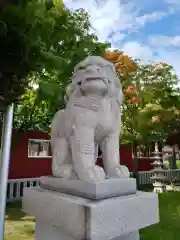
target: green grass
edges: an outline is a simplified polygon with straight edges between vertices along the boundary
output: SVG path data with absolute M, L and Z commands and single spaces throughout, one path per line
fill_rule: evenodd
M 141 230 L 140 232 L 141 236 L 141 240 L 179 240 L 180 238 L 180 192 L 167 192 L 159 195 L 160 218 L 160 223 L 146 228 Z
M 21 211 L 21 203 L 15 203 L 11 204 L 8 204 L 6 212 L 6 215 L 5 220 L 6 218 L 5 225 L 5 240 L 34 240 L 34 233 L 35 225 L 35 221 L 33 217 L 27 215 Z
M 180 240 L 180 192 L 170 192 L 168 193 L 164 193 L 159 195 L 160 215 L 160 223 L 141 230 L 140 229 L 141 240 Z M 6 216 L 5 233 L 5 240 L 34 240 L 34 231 L 35 225 L 34 218 L 29 216 L 25 214 L 21 211 L 21 204 L 19 203 L 17 204 L 9 204 L 7 208 Z

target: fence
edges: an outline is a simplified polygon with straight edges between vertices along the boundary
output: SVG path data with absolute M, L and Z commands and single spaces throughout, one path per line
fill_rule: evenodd
M 18 179 L 8 180 L 7 193 L 7 202 L 11 202 L 21 200 L 21 199 L 23 195 L 23 189 L 26 187 L 39 187 L 39 178 L 28 178 L 26 179 Z
M 39 178 L 30 178 L 26 179 L 16 179 L 10 180 L 8 181 L 7 198 L 7 202 L 11 202 L 21 200 L 21 199 L 23 195 L 23 188 L 26 187 L 39 187 Z M 150 171 L 144 171 L 138 173 L 138 177 L 139 183 L 140 185 L 144 185 L 151 184 L 151 177 L 153 173 Z M 180 169 L 176 169 L 174 170 L 164 170 L 164 173 L 166 177 L 173 178 L 171 177 L 176 176 L 180 177 Z M 131 175 L 132 177 L 132 172 Z
M 138 173 L 139 184 L 142 185 L 151 184 L 151 178 L 153 174 L 153 172 L 151 171 L 142 171 Z M 174 177 L 175 176 L 180 177 L 180 169 L 173 169 L 169 170 L 164 170 L 164 175 L 170 179 Z

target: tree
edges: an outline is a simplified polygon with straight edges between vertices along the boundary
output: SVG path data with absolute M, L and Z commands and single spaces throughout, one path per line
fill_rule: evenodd
M 131 59 L 128 55 L 126 55 L 121 51 L 117 50 L 110 51 L 105 51 L 105 52 L 102 56 L 102 57 L 111 62 L 115 65 L 116 70 L 119 77 L 123 76 L 125 78 L 130 74 L 136 71 L 137 69 L 137 65 L 135 61 Z
M 168 129 L 170 129 L 170 131 L 168 132 L 167 141 L 166 139 L 166 144 L 171 145 L 169 146 L 173 146 L 177 145 L 180 151 L 180 120 L 179 115 L 178 117 L 173 119 L 172 121 L 168 123 Z M 179 114 L 180 116 L 180 110 L 179 112 L 178 116 Z
M 0 3 L 0 42 L 1 50 L 0 73 L 0 96 L 6 100 L 7 104 L 17 100 L 25 92 L 28 87 L 29 81 L 29 75 L 42 71 L 42 69 L 58 69 L 60 65 L 62 69 L 67 66 L 67 61 L 72 60 L 73 63 L 78 60 L 78 56 L 82 54 L 86 46 L 85 44 L 93 40 L 96 41 L 96 37 L 87 33 L 89 26 L 88 16 L 81 10 L 72 13 L 64 7 L 61 1 L 25 0 L 8 1 L 2 0 Z M 68 53 L 70 45 L 72 50 L 79 49 L 79 51 L 71 51 L 71 54 Z M 96 51 L 99 46 L 96 46 L 96 48 L 92 48 L 91 51 Z M 90 50 L 90 45 L 88 45 L 86 49 Z M 63 51 L 65 55 L 61 55 Z M 79 44 L 82 44 L 81 48 Z
M 57 25 L 50 37 L 45 34 L 43 38 L 47 37 L 49 42 L 52 53 L 48 55 L 48 61 L 43 66 L 40 73 L 35 73 L 29 77 L 29 82 L 31 86 L 29 90 L 21 99 L 21 101 L 15 107 L 14 127 L 22 130 L 26 130 L 30 129 L 35 130 L 41 130 L 45 131 L 48 130 L 53 116 L 57 110 L 64 107 L 64 97 L 65 89 L 69 82 L 72 75 L 74 66 L 88 55 L 101 55 L 109 45 L 106 43 L 100 43 L 95 35 L 89 33 L 90 25 L 87 13 L 82 9 L 74 12 L 64 9 L 63 13 L 66 17 L 56 17 L 56 15 L 51 16 L 52 19 L 48 21 L 53 21 L 53 26 Z M 38 88 L 34 90 L 34 86 L 38 86 Z M 53 62 L 51 58 L 53 52 Z M 50 26 L 51 32 L 53 28 Z M 47 43 L 47 39 L 43 40 Z M 57 10 L 55 7 L 53 11 Z M 56 57 L 54 62 L 54 56 Z
M 44 9 L 40 11 L 40 3 L 31 2 L 25 1 L 0 1 L 0 42 L 1 50 L 0 73 L 0 95 L 4 98 L 7 103 L 11 102 L 16 101 L 19 97 L 25 90 L 28 85 L 27 76 L 32 70 L 37 70 L 40 64 L 40 60 L 42 55 L 41 35 L 37 36 L 37 31 L 38 25 L 35 18 L 34 18 L 38 11 L 41 15 Z M 36 11 L 36 6 L 38 8 Z M 32 25 L 34 27 L 29 27 Z
M 159 63 L 141 64 L 139 61 L 137 71 L 128 76 L 122 77 L 123 86 L 125 95 L 124 100 L 122 122 L 123 120 L 123 133 L 122 140 L 127 142 L 128 141 L 134 144 L 134 143 L 145 146 L 150 146 L 154 141 L 164 142 L 170 130 L 170 123 L 176 118 L 179 113 L 180 101 L 180 96 L 179 92 L 177 88 L 178 81 L 178 77 L 173 73 L 172 67 L 164 63 Z

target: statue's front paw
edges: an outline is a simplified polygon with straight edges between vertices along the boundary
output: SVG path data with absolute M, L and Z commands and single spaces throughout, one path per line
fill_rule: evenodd
M 85 170 L 85 169 L 82 170 L 77 173 L 78 174 L 78 178 L 81 180 L 83 180 L 89 182 L 99 182 L 105 180 L 105 174 L 104 170 L 100 167 L 95 165 L 95 166 L 92 167 Z
M 52 172 L 54 177 L 58 177 L 66 179 L 69 179 L 71 177 L 72 171 L 72 166 L 71 164 L 67 164 L 57 165 L 53 164 L 52 167 Z
M 128 168 L 126 166 L 122 165 L 119 165 L 114 168 L 112 169 L 109 169 L 108 173 L 108 177 L 111 178 L 122 178 L 122 177 L 126 178 L 130 177 L 130 173 Z
M 95 182 L 96 182 L 104 180 L 106 177 L 105 173 L 102 167 L 96 165 L 93 167 L 94 181 Z

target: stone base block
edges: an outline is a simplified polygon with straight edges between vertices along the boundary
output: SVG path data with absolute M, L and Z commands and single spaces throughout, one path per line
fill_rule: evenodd
M 37 240 L 74 240 L 76 239 L 70 234 L 66 234 L 68 233 L 63 232 L 63 230 L 58 228 L 54 226 L 48 226 L 50 225 L 44 222 L 37 221 L 36 223 L 35 238 Z M 139 233 L 140 232 L 136 231 L 135 232 L 124 235 L 125 236 L 116 237 L 110 240 L 139 240 Z M 87 240 L 85 239 L 80 239 L 83 240 Z
M 40 178 L 40 184 L 41 188 L 57 191 L 62 193 L 66 193 L 71 194 L 77 196 L 84 197 L 90 199 L 97 199 L 95 200 L 113 197 L 116 197 L 124 195 L 135 194 L 136 192 L 136 180 L 132 178 L 127 178 L 107 179 L 103 181 L 99 182 L 87 182 L 79 180 L 71 180 L 60 178 L 58 178 L 45 176 Z
M 43 189 L 39 188 L 24 188 L 23 211 L 31 215 L 36 217 L 36 240 L 57 240 L 61 239 L 66 240 L 138 240 L 138 230 L 145 227 L 159 222 L 158 197 L 156 193 L 138 192 L 136 194 L 100 200 L 92 200 Z

